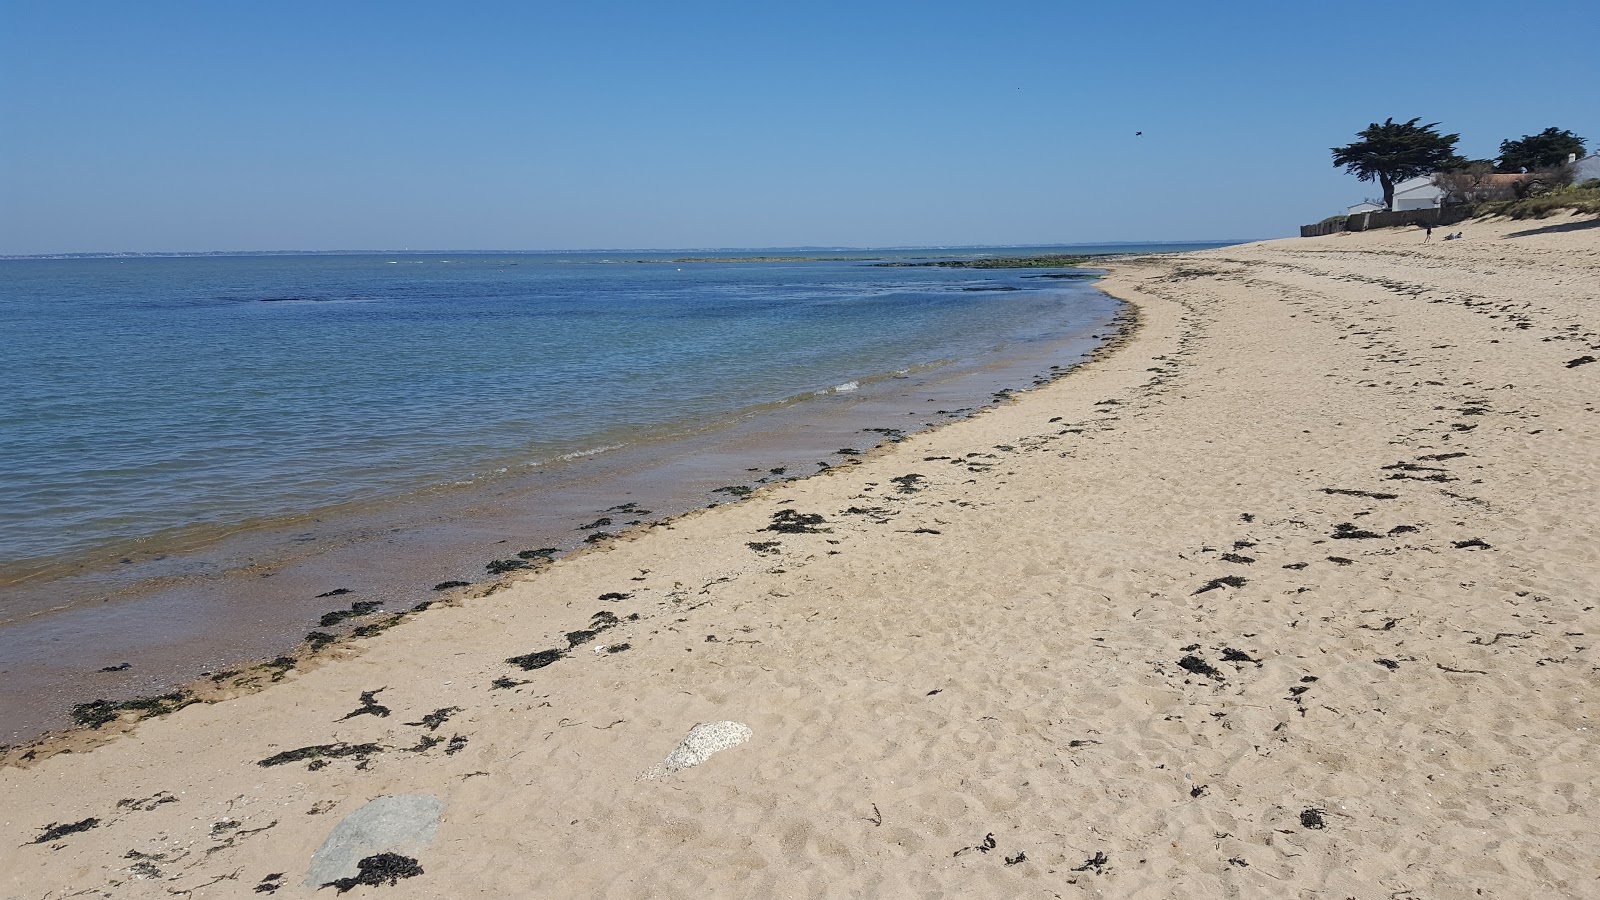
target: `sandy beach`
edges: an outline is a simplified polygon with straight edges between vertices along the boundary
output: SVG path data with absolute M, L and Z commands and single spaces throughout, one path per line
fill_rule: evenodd
M 309 659 L 219 676 L 214 691 L 233 698 L 7 750 L 0 772 L 0 898 L 357 897 L 1020 897 L 1503 898 L 1600 896 L 1596 635 L 1600 625 L 1600 222 L 1560 217 L 1532 222 L 1463 223 L 1464 241 L 1426 242 L 1415 228 L 1281 241 L 1121 261 L 1102 285 L 1138 313 L 1124 339 L 1069 375 L 978 415 L 885 447 L 852 464 L 661 524 L 494 586 L 465 589 L 375 635 L 329 646 Z

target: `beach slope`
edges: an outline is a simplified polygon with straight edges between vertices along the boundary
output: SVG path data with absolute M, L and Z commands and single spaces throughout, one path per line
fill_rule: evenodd
M 1465 240 L 1425 243 L 1415 229 L 1275 242 L 1119 262 L 1103 286 L 1139 312 L 1122 344 L 1065 377 L 968 420 L 911 437 L 851 465 L 645 530 L 491 591 L 477 590 L 287 672 L 269 689 L 155 718 L 85 753 L 63 738 L 0 770 L 0 897 L 311 897 L 687 897 L 914 896 L 1378 898 L 1573 897 L 1600 895 L 1596 640 L 1600 625 L 1600 226 L 1577 219 L 1531 223 L 1464 224 Z M 344 818 L 379 797 L 394 837 L 320 848 Z

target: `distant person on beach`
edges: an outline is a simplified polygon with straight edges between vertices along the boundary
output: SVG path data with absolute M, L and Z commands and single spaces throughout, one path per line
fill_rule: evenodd
M 1432 228 L 1431 225 L 1425 225 L 1425 242 L 1431 239 Z

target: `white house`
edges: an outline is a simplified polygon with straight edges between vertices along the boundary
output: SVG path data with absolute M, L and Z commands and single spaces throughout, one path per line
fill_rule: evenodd
M 1445 192 L 1433 184 L 1431 175 L 1422 175 L 1396 184 L 1394 189 L 1392 209 L 1397 212 L 1401 211 L 1438 208 L 1442 203 Z
M 1361 201 L 1363 202 L 1347 207 L 1347 215 L 1355 215 L 1364 213 L 1381 212 L 1385 210 L 1382 204 L 1371 201 Z
M 1592 154 L 1572 163 L 1575 171 L 1574 183 L 1580 183 L 1592 179 L 1600 179 L 1600 154 Z

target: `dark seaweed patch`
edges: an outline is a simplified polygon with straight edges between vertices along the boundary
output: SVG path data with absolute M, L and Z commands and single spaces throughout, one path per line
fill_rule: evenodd
M 358 601 L 351 604 L 348 609 L 331 611 L 323 615 L 319 621 L 319 626 L 325 628 L 334 626 L 347 619 L 368 615 L 380 607 L 381 603 L 377 601 Z
M 1479 538 L 1474 538 L 1462 541 L 1456 541 L 1452 542 L 1453 547 L 1457 549 L 1490 549 L 1491 545 Z
M 1304 562 L 1295 562 L 1297 563 L 1286 564 L 1282 566 L 1282 568 L 1292 570 L 1302 570 L 1308 567 L 1309 564 Z
M 923 489 L 920 484 L 926 480 L 925 476 L 915 473 L 907 474 L 889 479 L 898 486 L 898 490 L 902 493 L 915 493 Z
M 305 760 L 326 764 L 324 760 L 351 756 L 363 758 L 382 751 L 382 747 L 376 743 L 352 745 L 344 742 L 338 742 L 329 744 L 309 746 L 279 753 L 258 762 L 260 767 L 271 767 Z
M 358 863 L 359 875 L 324 883 L 320 888 L 335 887 L 340 895 L 360 885 L 379 886 L 386 884 L 394 887 L 401 878 L 409 878 L 425 874 L 416 859 L 387 852 L 361 859 Z
M 97 670 L 102 673 L 109 673 L 122 671 L 132 668 L 131 662 L 124 662 L 119 664 L 111 666 L 107 666 Z
M 1253 663 L 1259 666 L 1261 664 L 1260 660 L 1252 657 L 1246 652 L 1233 648 L 1224 648 L 1222 652 L 1222 657 L 1225 662 L 1242 662 Z
M 613 592 L 609 592 L 599 596 L 598 599 L 602 601 L 620 601 L 630 599 L 632 595 L 631 593 Z
M 623 652 L 631 649 L 631 644 L 626 642 L 606 647 L 606 652 L 609 654 L 613 654 Z
M 1302 827 L 1309 829 L 1322 829 L 1326 827 L 1326 823 L 1322 813 L 1325 811 L 1315 808 L 1307 808 L 1300 813 L 1299 817 Z
M 499 676 L 491 682 L 491 689 L 510 689 L 525 684 L 532 683 L 528 681 L 515 681 L 506 676 Z
M 343 721 L 361 715 L 371 715 L 381 718 L 389 717 L 391 711 L 387 707 L 380 704 L 376 701 L 376 696 L 387 688 L 381 688 L 363 692 L 359 696 L 361 706 L 355 710 L 343 716 L 339 721 Z
M 1097 874 L 1102 874 L 1104 867 L 1109 864 L 1109 857 L 1102 851 L 1097 851 L 1094 855 L 1086 860 L 1084 864 L 1078 867 L 1074 867 L 1071 871 L 1080 872 L 1084 872 L 1092 870 Z
M 1597 357 L 1590 355 L 1585 355 L 1569 361 L 1564 364 L 1566 368 L 1574 368 L 1579 366 L 1593 363 L 1597 361 Z
M 1194 595 L 1202 594 L 1225 586 L 1236 588 L 1241 587 L 1248 582 L 1243 576 L 1230 575 L 1212 579 L 1193 592 Z
M 452 737 L 446 746 L 445 751 L 446 755 L 453 755 L 464 749 L 468 742 L 467 738 L 458 734 Z
M 1250 564 L 1256 561 L 1253 558 L 1229 552 L 1223 554 L 1219 557 L 1222 561 L 1240 564 Z
M 582 645 L 594 639 L 599 632 L 598 630 L 587 629 L 568 632 L 565 636 L 569 645 L 569 649 Z
M 185 692 L 177 691 L 163 695 L 119 701 L 101 699 L 74 705 L 69 714 L 75 724 L 97 729 L 103 725 L 116 720 L 125 712 L 141 713 L 140 718 L 169 714 L 197 701 Z
M 713 489 L 710 493 L 721 493 L 736 497 L 744 497 L 749 495 L 754 492 L 753 488 L 741 485 L 728 485 Z
M 1468 456 L 1467 452 L 1448 452 L 1443 453 L 1419 456 L 1417 459 L 1427 461 L 1442 461 L 1451 459 L 1460 458 Z
M 340 596 L 353 592 L 347 588 L 338 588 L 317 595 L 317 599 Z
M 1320 492 L 1331 495 L 1340 495 L 1382 500 L 1397 499 L 1399 495 L 1391 493 L 1360 490 L 1329 488 L 1322 488 Z
M 531 653 L 506 659 L 506 662 L 517 666 L 526 672 L 542 668 L 552 664 L 566 656 L 567 650 L 551 649 Z
M 439 582 L 433 588 L 434 591 L 443 591 L 457 588 L 470 586 L 470 582 L 455 580 Z
M 1381 665 L 1390 670 L 1394 670 L 1399 668 L 1399 663 L 1391 659 L 1383 658 L 1379 658 L 1374 660 L 1375 663 Z
M 762 530 L 790 534 L 831 532 L 831 529 L 818 527 L 826 521 L 822 515 L 813 513 L 800 513 L 791 508 L 784 508 L 773 514 L 771 524 Z
M 317 651 L 331 643 L 334 643 L 337 639 L 334 635 L 321 631 L 311 631 L 304 637 L 313 652 Z
M 1332 535 L 1333 539 L 1371 539 L 1383 537 L 1379 533 L 1358 528 L 1354 523 L 1346 522 L 1337 525 Z
M 1190 653 L 1181 658 L 1178 662 L 1179 667 L 1195 674 L 1219 680 L 1224 679 L 1221 672 L 1201 658 Z
M 493 560 L 485 565 L 487 572 L 492 575 L 500 575 L 509 572 L 529 568 L 531 564 L 525 560 L 517 559 L 504 559 L 502 560 Z
M 597 531 L 584 538 L 584 543 L 598 543 L 608 539 L 615 535 L 609 532 Z
M 1009 867 L 1020 863 L 1026 861 L 1027 856 L 1025 851 L 1019 851 L 1016 855 L 1004 857 L 1004 865 Z
M 757 553 L 769 555 L 777 553 L 781 542 L 777 541 L 768 541 L 764 542 L 747 542 L 747 547 Z
M 430 731 L 435 731 L 456 712 L 460 711 L 460 707 L 444 707 L 426 715 L 419 722 L 409 722 L 404 724 L 411 726 L 420 726 L 425 727 Z
M 1354 560 L 1342 557 L 1334 556 L 1328 556 L 1327 560 L 1341 566 L 1346 566 L 1354 564 Z
M 86 831 L 98 826 L 101 821 L 97 818 L 91 817 L 74 823 L 64 824 L 53 823 L 45 828 L 31 843 L 36 844 L 51 842 L 70 835 Z
M 352 630 L 351 634 L 358 637 L 366 637 L 380 633 L 398 624 L 403 621 L 404 615 L 396 614 L 384 619 L 371 623 L 359 626 Z
M 1421 530 L 1416 526 L 1408 525 L 1399 525 L 1392 528 L 1388 531 L 1388 535 L 1394 535 L 1408 533 L 1416 533 Z

